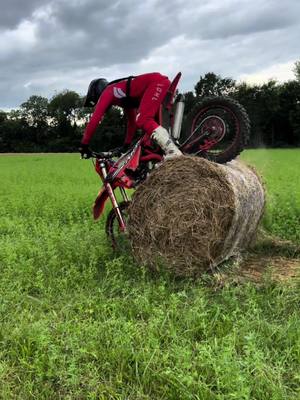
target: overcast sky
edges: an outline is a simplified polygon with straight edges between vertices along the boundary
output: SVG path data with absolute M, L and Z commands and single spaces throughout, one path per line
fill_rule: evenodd
M 246 80 L 250 82 L 261 82 L 273 78 L 287 80 L 293 77 L 292 67 L 295 61 L 300 59 L 300 0 L 288 0 L 281 2 L 274 0 L 119 0 L 0 0 L 0 108 L 17 107 L 31 95 L 36 94 L 50 97 L 57 91 L 68 88 L 84 94 L 90 80 L 97 77 L 105 77 L 110 80 L 133 74 L 158 71 L 172 77 L 178 70 L 183 72 L 180 90 L 192 90 L 200 76 L 210 71 L 239 80 Z

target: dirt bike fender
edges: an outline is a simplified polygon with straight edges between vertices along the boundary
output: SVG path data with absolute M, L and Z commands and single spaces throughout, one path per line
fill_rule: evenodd
M 93 207 L 93 214 L 94 220 L 96 220 L 100 217 L 103 212 L 104 208 L 106 202 L 109 197 L 108 193 L 105 187 L 103 187 L 98 194 Z

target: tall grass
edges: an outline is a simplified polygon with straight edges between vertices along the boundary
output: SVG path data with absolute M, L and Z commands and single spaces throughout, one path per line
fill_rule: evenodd
M 256 167 L 259 172 L 261 173 L 266 186 L 267 196 L 266 214 L 264 220 L 264 225 L 270 232 L 283 238 L 291 240 L 300 243 L 300 149 L 293 149 L 281 150 L 283 149 L 271 150 L 262 149 L 260 150 L 253 150 L 242 153 L 242 158 Z
M 209 277 L 202 281 L 176 280 L 166 275 L 154 276 L 133 262 L 129 255 L 114 256 L 106 240 L 103 228 L 103 220 L 96 224 L 91 219 L 91 205 L 98 189 L 98 180 L 89 163 L 80 160 L 74 155 L 19 156 L 0 158 L 1 199 L 0 206 L 0 398 L 7 399 L 205 399 L 300 399 L 300 347 L 299 284 L 289 287 L 270 282 L 267 276 L 263 285 L 259 287 L 248 284 L 217 289 L 209 284 Z M 278 218 L 278 203 L 288 219 L 291 213 L 288 200 L 299 188 L 297 182 L 288 197 L 282 187 L 300 178 L 290 172 L 284 181 L 274 165 L 281 159 L 280 166 L 289 171 L 291 158 L 271 151 L 269 165 L 264 164 L 266 158 L 259 152 L 246 152 L 246 158 L 257 165 L 266 177 L 269 195 L 274 197 L 277 205 L 268 207 L 268 229 L 294 240 L 298 239 L 299 225 L 290 231 L 293 223 Z

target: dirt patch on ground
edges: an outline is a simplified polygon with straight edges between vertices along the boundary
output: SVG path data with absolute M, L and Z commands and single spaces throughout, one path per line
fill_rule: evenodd
M 300 267 L 300 259 L 293 259 L 285 257 L 276 256 L 272 257 L 263 257 L 256 255 L 245 259 L 241 264 L 240 271 L 241 269 L 241 276 L 250 280 L 256 281 L 258 282 L 262 280 L 264 276 L 269 275 L 273 279 L 280 281 L 285 281 L 291 278 L 295 278 L 299 275 Z
M 241 258 L 233 260 L 226 266 L 212 275 L 217 285 L 222 286 L 228 284 L 252 282 L 258 284 L 268 281 L 286 282 L 295 283 L 300 281 L 300 258 L 292 258 L 281 256 L 268 256 L 260 254 L 248 254 Z
M 259 284 L 269 281 L 295 283 L 300 282 L 300 246 L 291 241 L 282 239 L 271 235 L 262 229 L 260 229 L 258 235 L 256 243 L 249 252 L 244 254 L 238 258 L 231 260 L 216 272 L 212 275 L 217 285 L 223 285 L 233 283 L 239 283 L 252 282 Z

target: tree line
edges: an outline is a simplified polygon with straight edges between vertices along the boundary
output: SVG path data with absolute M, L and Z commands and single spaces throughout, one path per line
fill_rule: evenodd
M 84 97 L 73 91 L 69 90 L 65 90 L 55 95 L 50 99 L 36 95 L 31 96 L 28 100 L 21 104 L 19 108 L 6 112 L 0 110 L 0 152 L 70 152 L 77 151 L 85 126 L 92 114 L 93 110 L 89 108 L 83 108 Z M 113 107 L 107 112 L 105 117 L 94 136 L 94 141 L 93 145 L 104 150 L 109 148 L 118 146 L 121 142 L 124 134 L 126 122 L 120 108 Z
M 295 79 L 282 83 L 272 80 L 260 85 L 250 85 L 244 82 L 238 83 L 231 78 L 224 78 L 212 72 L 207 73 L 198 80 L 193 91 L 185 92 L 186 101 L 185 116 L 189 113 L 196 103 L 206 96 L 229 96 L 234 98 L 242 104 L 248 112 L 251 123 L 251 133 L 249 147 L 291 147 L 300 145 L 300 62 L 296 62 L 294 70 L 295 74 Z M 77 151 L 84 128 L 92 113 L 93 109 L 86 109 L 82 107 L 84 98 L 74 91 L 65 90 L 56 94 L 50 99 L 37 95 L 33 95 L 18 108 L 9 112 L 0 111 L 0 152 L 70 152 Z M 106 150 L 121 145 L 124 137 L 126 126 L 126 121 L 121 109 L 113 106 L 106 114 L 93 139 L 91 146 L 98 150 Z

